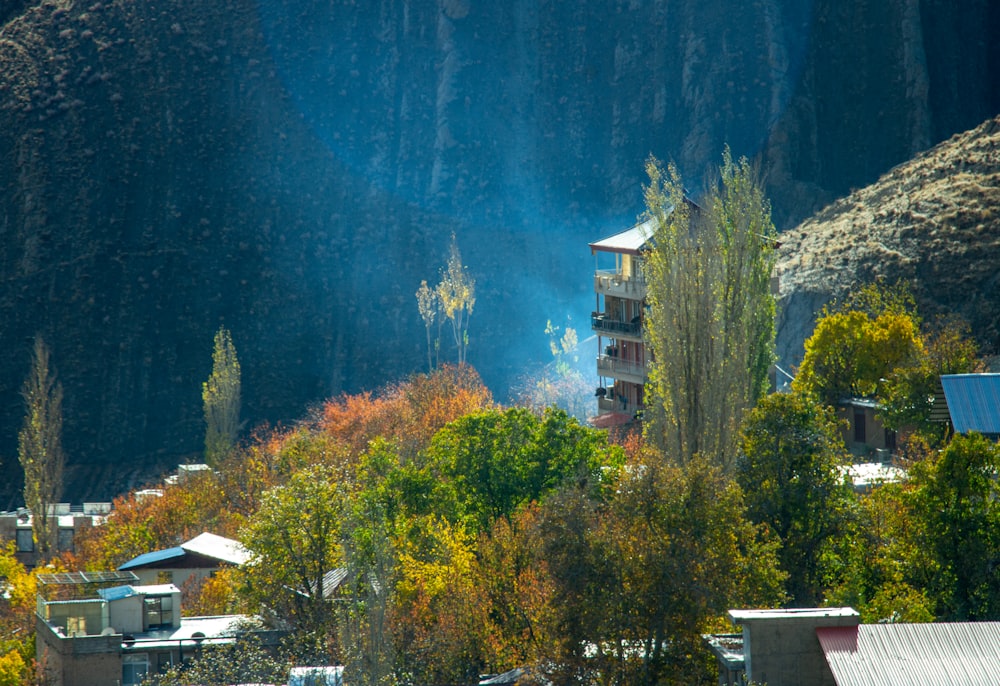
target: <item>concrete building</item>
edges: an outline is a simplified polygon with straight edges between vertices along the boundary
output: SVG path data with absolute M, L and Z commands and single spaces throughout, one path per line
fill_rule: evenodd
M 80 506 L 62 503 L 51 505 L 50 515 L 55 521 L 57 530 L 54 553 L 75 552 L 77 538 L 83 532 L 95 526 L 100 526 L 111 511 L 111 502 L 88 502 Z M 26 508 L 21 508 L 15 511 L 0 513 L 0 546 L 10 541 L 15 541 L 15 558 L 29 570 L 37 565 L 39 556 L 32 529 L 33 514 Z
M 253 618 L 240 615 L 181 618 L 180 589 L 172 584 L 142 586 L 131 572 L 75 572 L 40 575 L 36 617 L 36 654 L 40 679 L 54 686 L 137 686 L 146 674 L 164 670 L 196 655 L 205 645 L 234 642 L 237 632 Z
M 731 610 L 728 615 L 743 633 L 705 635 L 704 639 L 717 659 L 720 685 L 731 686 L 754 684 L 773 686 L 875 686 L 903 684 L 910 686 L 939 686 L 943 684 L 961 684 L 965 686 L 985 686 L 996 684 L 1000 675 L 1000 622 L 972 622 L 913 624 L 897 623 L 859 624 L 859 614 L 852 608 L 815 608 L 795 610 Z
M 648 379 L 646 350 L 643 340 L 643 322 L 647 285 L 644 270 L 644 256 L 655 226 L 654 220 L 647 220 L 629 229 L 588 245 L 597 262 L 594 278 L 596 305 L 591 318 L 592 329 L 596 334 L 598 345 L 597 368 L 599 378 L 598 397 L 598 415 L 592 423 L 603 427 L 630 423 L 641 417 L 644 406 L 644 385 Z

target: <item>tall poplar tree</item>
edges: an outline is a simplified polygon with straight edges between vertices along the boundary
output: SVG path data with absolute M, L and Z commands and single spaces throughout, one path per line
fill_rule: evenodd
M 453 233 L 450 248 L 450 254 L 440 282 L 435 289 L 442 314 L 450 322 L 458 353 L 458 361 L 460 365 L 465 363 L 469 341 L 468 332 L 468 322 L 475 304 L 475 280 L 471 277 L 463 263 L 454 233 Z
M 50 355 L 48 347 L 40 335 L 35 337 L 32 368 L 22 388 L 26 409 L 24 423 L 18 435 L 19 457 L 24 473 L 24 502 L 32 513 L 32 528 L 38 552 L 45 558 L 55 547 L 56 526 L 49 509 L 61 496 L 64 461 L 61 439 L 63 390 L 50 366 Z
M 767 391 L 769 367 L 773 360 L 775 302 L 769 286 L 775 258 L 776 232 L 770 217 L 770 205 L 763 193 L 757 172 L 745 157 L 734 161 L 727 147 L 718 179 L 699 206 L 687 199 L 679 172 L 672 164 L 665 171 L 654 158 L 646 164 L 651 183 L 644 189 L 648 215 L 657 221 L 647 267 L 648 288 L 645 334 L 653 359 L 647 393 L 647 436 L 662 449 L 685 464 L 700 452 L 727 469 L 732 466 L 742 416 Z
M 231 450 L 236 441 L 240 427 L 241 397 L 241 372 L 236 350 L 229 331 L 221 326 L 214 337 L 213 368 L 207 381 L 203 383 L 203 406 L 206 425 L 205 448 L 205 459 L 207 464 L 214 466 Z

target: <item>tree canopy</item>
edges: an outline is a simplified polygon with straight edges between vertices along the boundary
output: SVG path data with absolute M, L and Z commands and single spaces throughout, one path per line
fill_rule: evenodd
M 701 452 L 728 468 L 734 461 L 738 430 L 744 412 L 753 406 L 766 390 L 774 343 L 774 298 L 769 288 L 777 236 L 756 170 L 745 157 L 734 161 L 727 147 L 717 183 L 711 185 L 700 205 L 688 200 L 678 169 L 670 164 L 665 171 L 654 158 L 646 163 L 650 182 L 645 191 L 647 215 L 656 221 L 648 259 L 648 311 L 645 317 L 645 336 L 652 355 L 647 403 L 647 437 L 682 463 Z

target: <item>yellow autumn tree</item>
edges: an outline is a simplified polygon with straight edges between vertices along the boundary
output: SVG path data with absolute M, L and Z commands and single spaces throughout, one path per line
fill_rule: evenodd
M 792 388 L 806 392 L 828 405 L 834 405 L 846 397 L 877 397 L 893 371 L 909 365 L 925 353 L 920 330 L 920 322 L 911 298 L 903 286 L 887 288 L 881 283 L 867 285 L 842 306 L 824 309 L 812 335 L 805 343 L 805 354 Z

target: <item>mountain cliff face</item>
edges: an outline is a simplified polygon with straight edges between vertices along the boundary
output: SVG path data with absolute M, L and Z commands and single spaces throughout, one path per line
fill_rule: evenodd
M 781 293 L 778 340 L 778 354 L 785 367 L 791 368 L 802 359 L 804 339 L 811 335 L 816 313 L 829 301 L 844 297 L 855 286 L 882 278 L 889 283 L 904 279 L 911 284 L 921 317 L 928 320 L 944 314 L 960 314 L 969 324 L 985 355 L 994 356 L 1000 352 L 1000 116 L 955 136 L 885 174 L 877 182 L 838 201 L 783 235 L 778 265 Z
M 985 0 L 956 3 L 910 0 L 842 3 L 800 0 L 558 3 L 548 2 L 473 3 L 468 0 L 276 3 L 265 0 L 149 1 L 0 0 L 0 346 L 0 468 L 10 475 L 0 505 L 16 500 L 16 432 L 22 413 L 18 390 L 27 370 L 32 337 L 44 334 L 65 389 L 65 431 L 73 499 L 107 497 L 199 451 L 202 432 L 199 385 L 209 373 L 212 335 L 222 323 L 231 329 L 244 369 L 245 417 L 252 423 L 295 419 L 309 402 L 331 394 L 371 387 L 421 368 L 425 338 L 413 295 L 421 279 L 435 280 L 453 231 L 480 289 L 472 320 L 470 358 L 500 397 L 519 372 L 547 357 L 543 330 L 547 319 L 587 329 L 591 266 L 585 243 L 619 229 L 641 211 L 642 163 L 648 154 L 676 161 L 693 188 L 725 145 L 762 161 L 779 225 L 788 226 L 930 145 L 999 112 L 1000 8 Z

